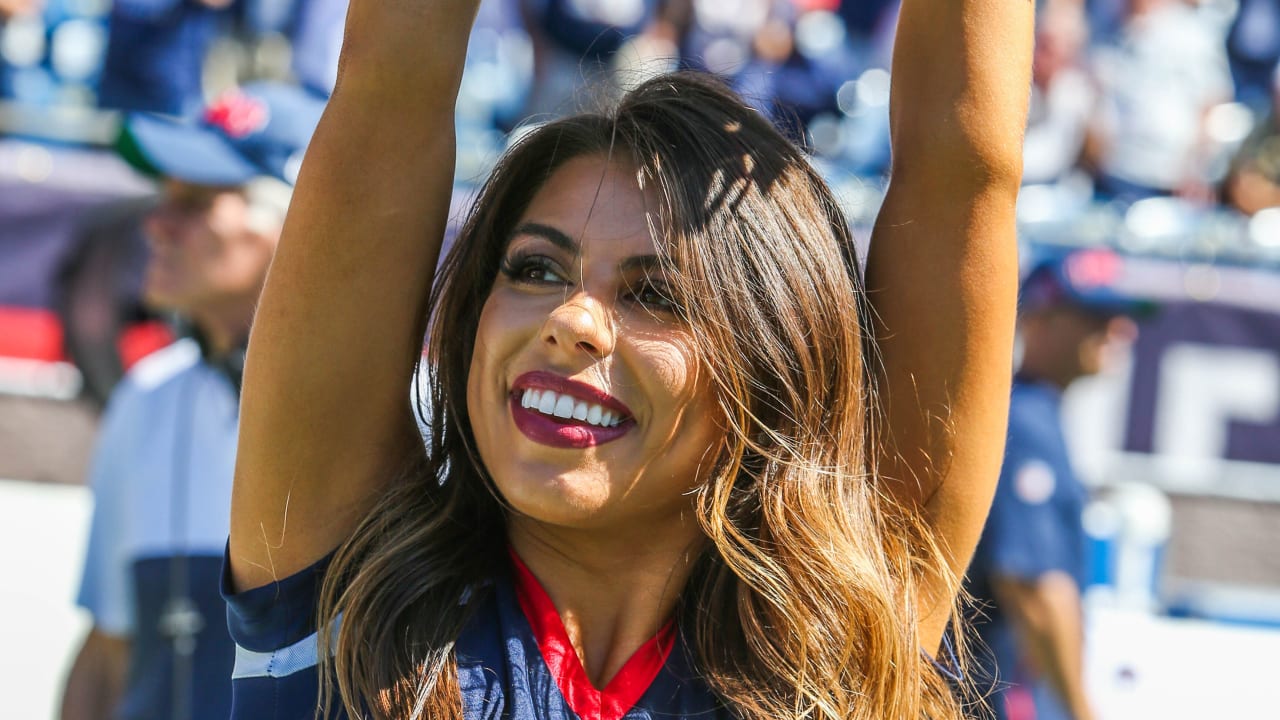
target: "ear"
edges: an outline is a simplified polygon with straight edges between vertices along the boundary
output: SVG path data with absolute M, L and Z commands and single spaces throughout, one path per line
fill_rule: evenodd
M 1131 343 L 1137 339 L 1138 331 L 1138 325 L 1132 318 L 1125 316 L 1116 316 L 1109 321 L 1106 328 L 1107 339 L 1109 342 L 1124 343 Z

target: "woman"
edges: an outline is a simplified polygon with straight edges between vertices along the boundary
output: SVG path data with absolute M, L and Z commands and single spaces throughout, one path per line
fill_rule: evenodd
M 627 96 L 616 113 L 554 123 L 526 138 L 497 168 L 438 278 L 432 278 L 448 205 L 453 151 L 452 112 L 474 0 L 372 2 L 352 2 L 340 82 L 309 152 L 250 342 L 228 558 L 232 629 L 242 647 L 236 673 L 237 717 L 311 717 L 319 688 L 330 713 L 381 718 L 960 717 L 959 703 L 931 661 L 952 616 L 957 581 L 979 534 L 1000 462 L 1010 366 L 1016 269 L 1013 218 L 1029 72 L 1030 4 L 997 0 L 904 1 L 894 71 L 894 177 L 875 229 L 863 288 L 847 228 L 829 192 L 798 151 L 715 82 L 686 76 L 658 78 Z M 433 438 L 424 454 L 405 395 L 429 316 Z

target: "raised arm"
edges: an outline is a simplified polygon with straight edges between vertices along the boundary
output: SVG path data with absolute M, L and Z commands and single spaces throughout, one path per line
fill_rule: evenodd
M 1032 0 L 903 0 L 893 59 L 891 100 L 892 172 L 889 190 L 873 232 L 866 282 L 880 323 L 876 330 L 883 366 L 881 394 L 890 449 L 882 464 L 901 501 L 921 508 L 956 573 L 962 572 L 979 537 L 998 477 L 1006 426 L 1017 286 L 1015 202 L 1020 182 L 1023 131 L 1028 100 L 1034 7 Z M 952 593 L 945 582 L 938 578 L 926 603 L 919 641 L 928 649 L 936 648 L 946 623 Z
M 454 166 L 454 107 L 469 33 L 479 0 L 351 0 L 337 86 L 309 148 L 255 320 L 246 363 L 230 537 L 231 572 L 238 590 L 259 586 L 303 568 L 342 542 L 408 453 L 422 451 L 408 401 L 412 368 L 421 351 L 428 295 L 447 218 Z

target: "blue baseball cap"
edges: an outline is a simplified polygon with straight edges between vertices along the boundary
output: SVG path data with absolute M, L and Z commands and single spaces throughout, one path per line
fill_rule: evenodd
M 126 117 L 116 147 L 125 160 L 146 174 L 168 177 L 196 184 L 215 186 L 240 186 L 259 176 L 275 177 L 292 185 L 296 179 L 302 156 L 318 122 L 326 102 L 325 98 L 297 86 L 266 82 L 250 84 L 223 93 L 196 117 L 182 118 L 146 113 L 134 113 Z
M 1145 316 L 1154 311 L 1155 305 L 1151 301 L 1135 297 L 1122 291 L 1120 287 L 1126 264 L 1125 258 L 1112 250 L 1101 248 L 1040 250 L 1023 280 L 1019 300 L 1019 312 L 1027 313 L 1065 305 L 1104 315 Z

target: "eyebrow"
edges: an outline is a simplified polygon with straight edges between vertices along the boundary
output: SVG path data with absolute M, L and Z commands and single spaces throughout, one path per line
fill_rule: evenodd
M 580 251 L 579 243 L 563 232 L 553 227 L 538 223 L 527 222 L 516 227 L 512 234 L 512 238 L 519 235 L 533 235 L 547 240 L 564 251 L 577 255 Z
M 570 236 L 556 228 L 544 224 L 533 222 L 526 222 L 515 228 L 511 236 L 526 235 L 532 235 L 546 240 L 564 251 L 576 256 L 580 254 L 580 243 Z M 624 271 L 639 270 L 649 271 L 660 265 L 660 258 L 655 254 L 648 254 L 629 257 L 620 264 L 620 269 Z

